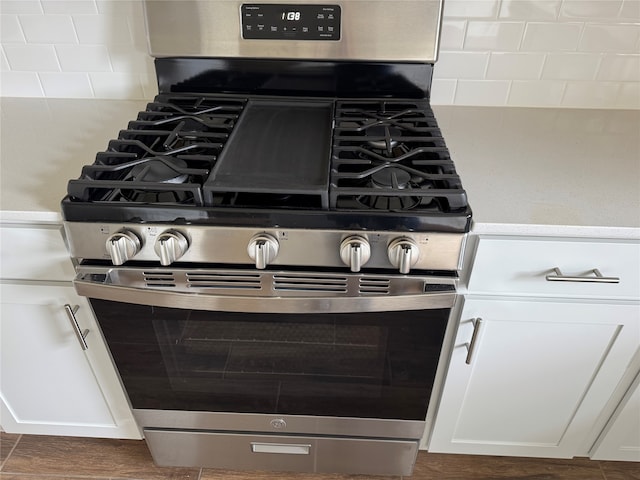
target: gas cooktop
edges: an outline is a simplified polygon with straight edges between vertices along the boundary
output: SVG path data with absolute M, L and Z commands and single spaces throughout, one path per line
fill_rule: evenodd
M 85 166 L 79 179 L 68 181 L 68 195 L 61 204 L 66 221 L 207 223 L 243 225 L 242 213 L 251 215 L 251 225 L 278 225 L 308 228 L 365 228 L 467 232 L 471 214 L 464 191 L 427 99 L 341 99 L 162 93 L 108 145 L 107 150 L 97 154 L 94 164 Z

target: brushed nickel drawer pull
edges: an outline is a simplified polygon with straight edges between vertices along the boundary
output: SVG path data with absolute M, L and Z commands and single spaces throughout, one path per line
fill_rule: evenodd
M 545 279 L 548 281 L 580 282 L 603 283 L 620 283 L 620 277 L 605 277 L 597 268 L 591 269 L 587 275 L 577 276 L 564 275 L 558 267 L 553 268 L 554 273 L 545 275 Z M 589 275 L 593 273 L 594 276 Z
M 89 328 L 82 331 L 79 325 L 75 316 L 79 308 L 78 304 L 72 307 L 70 304 L 65 304 L 64 307 L 67 315 L 72 325 L 73 330 L 76 335 L 83 351 L 88 349 L 88 345 L 86 341 L 86 338 L 89 333 Z
M 285 444 L 267 443 L 251 442 L 251 448 L 253 453 L 265 453 L 282 454 L 305 455 L 310 455 L 311 444 Z
M 476 318 L 471 320 L 474 326 L 472 337 L 470 342 L 464 344 L 467 350 L 467 354 L 465 362 L 468 366 L 471 362 L 476 346 L 477 342 L 478 334 L 480 330 L 480 326 L 482 322 L 482 318 Z

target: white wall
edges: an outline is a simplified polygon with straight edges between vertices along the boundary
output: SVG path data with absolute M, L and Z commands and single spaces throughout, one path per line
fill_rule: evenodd
M 432 100 L 434 104 L 546 106 L 612 108 L 640 108 L 640 0 L 446 0 L 440 57 L 436 65 Z M 0 94 L 4 96 L 27 96 L 150 99 L 156 92 L 153 64 L 147 52 L 141 0 L 0 0 L 1 77 Z

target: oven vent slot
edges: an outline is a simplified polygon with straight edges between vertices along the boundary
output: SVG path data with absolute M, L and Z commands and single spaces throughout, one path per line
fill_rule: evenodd
M 260 274 L 225 273 L 199 273 L 195 272 L 186 274 L 187 286 L 191 288 L 238 289 L 254 289 L 258 290 L 262 288 L 261 279 Z
M 150 287 L 176 287 L 176 283 L 175 278 L 173 272 L 142 272 L 145 286 Z
M 273 275 L 273 286 L 275 291 L 298 291 L 307 292 L 312 291 L 317 292 L 346 293 L 348 289 L 347 284 L 347 277 L 333 276 Z
M 390 293 L 390 280 L 386 278 L 362 277 L 360 280 L 359 290 L 360 294 L 371 294 L 382 295 Z

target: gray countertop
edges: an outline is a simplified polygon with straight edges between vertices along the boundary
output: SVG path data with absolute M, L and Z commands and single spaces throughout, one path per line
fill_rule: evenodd
M 593 110 L 436 106 L 434 110 L 469 198 L 474 217 L 474 231 L 479 233 L 538 234 L 640 238 L 640 110 Z M 93 163 L 96 152 L 105 149 L 108 143 L 146 105 L 144 101 L 18 98 L 2 97 L 1 101 L 0 188 L 0 220 L 11 222 L 60 222 L 59 203 L 65 194 L 67 180 L 78 176 L 83 165 Z

